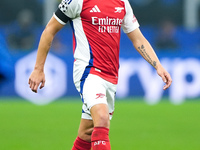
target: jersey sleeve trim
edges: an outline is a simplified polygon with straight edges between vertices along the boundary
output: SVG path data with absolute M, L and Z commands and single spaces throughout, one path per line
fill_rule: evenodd
M 123 28 L 124 33 L 129 33 L 140 27 L 139 23 L 137 21 L 134 23 L 135 24 L 128 28 L 127 29 Z
M 60 23 L 63 25 L 65 25 L 68 21 L 70 18 L 65 15 L 60 9 L 57 9 L 57 10 L 54 14 L 55 19 Z
M 132 7 L 131 6 L 128 0 L 123 0 L 125 4 L 125 11 L 126 13 L 124 17 L 122 25 L 122 30 L 123 28 L 124 33 L 129 33 L 138 28 L 139 28 L 139 24 L 134 14 L 133 13 Z

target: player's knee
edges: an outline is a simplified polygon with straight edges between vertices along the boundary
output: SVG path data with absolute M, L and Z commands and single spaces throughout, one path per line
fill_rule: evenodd
M 99 115 L 98 113 L 98 116 L 95 122 L 94 121 L 94 126 L 99 127 L 105 127 L 109 128 L 110 125 L 109 114 L 104 113 L 100 113 Z
M 109 114 L 108 110 L 108 106 L 104 104 L 100 104 L 93 106 L 90 111 L 91 111 L 92 119 L 93 119 L 94 127 L 105 127 L 109 128 L 110 124 Z

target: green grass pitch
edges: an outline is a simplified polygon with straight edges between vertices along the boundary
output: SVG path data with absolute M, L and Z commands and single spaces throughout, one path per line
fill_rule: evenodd
M 126 100 L 117 100 L 116 103 L 114 116 L 111 122 L 110 137 L 112 150 L 200 150 L 200 100 L 188 101 L 181 105 L 176 106 L 171 104 L 167 101 L 163 101 L 156 105 L 150 106 L 146 104 L 141 99 L 136 101 Z M 66 101 L 60 100 L 44 106 L 37 106 L 26 101 L 13 99 L 13 100 L 0 99 L 0 150 L 70 150 L 77 135 L 77 131 L 81 114 L 81 100 L 66 98 Z

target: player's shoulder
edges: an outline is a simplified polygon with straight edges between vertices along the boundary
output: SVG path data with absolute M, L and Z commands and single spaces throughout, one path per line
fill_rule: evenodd
M 79 12 L 80 14 L 80 12 L 82 8 L 82 4 L 83 0 L 62 0 L 58 7 L 59 7 L 59 8 L 64 14 L 70 18 L 74 18 L 76 17 Z
M 124 3 L 124 4 L 126 8 L 129 4 L 130 6 L 129 0 L 118 0 Z
M 62 0 L 59 6 L 60 9 L 67 8 L 65 9 L 69 8 L 73 8 L 77 6 L 77 5 L 83 1 L 84 0 Z
M 130 5 L 129 0 L 120 0 L 120 1 L 124 2 L 126 10 L 127 9 L 131 8 L 130 7 Z

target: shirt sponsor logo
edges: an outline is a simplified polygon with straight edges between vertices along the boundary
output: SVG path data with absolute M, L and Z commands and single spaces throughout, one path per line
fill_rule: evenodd
M 119 26 L 121 26 L 123 20 L 119 18 L 109 18 L 108 16 L 104 18 L 94 17 L 90 18 L 92 19 L 92 24 L 94 25 L 98 25 L 99 27 L 98 31 L 101 32 L 115 33 L 119 33 L 119 28 L 120 30 Z
M 120 25 L 121 25 L 123 20 L 118 18 L 109 18 L 108 16 L 105 18 L 92 17 L 92 24 L 95 25 L 117 25 L 115 26 Z

